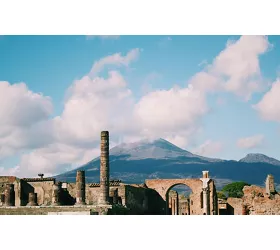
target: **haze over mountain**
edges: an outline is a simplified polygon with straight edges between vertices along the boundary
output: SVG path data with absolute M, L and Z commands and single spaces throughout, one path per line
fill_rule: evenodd
M 163 139 L 151 140 L 143 140 L 133 143 L 124 143 L 115 147 L 110 150 L 110 179 L 120 179 L 124 182 L 129 183 L 143 183 L 145 179 L 154 178 L 196 178 L 201 176 L 201 171 L 209 169 L 211 178 L 214 178 L 218 187 L 223 185 L 232 181 L 245 181 L 254 184 L 263 185 L 267 174 L 274 174 L 276 184 L 280 182 L 277 177 L 280 176 L 280 161 L 261 154 L 250 154 L 238 161 L 217 159 L 200 156 L 182 149 Z M 77 170 L 86 170 L 86 180 L 89 182 L 99 182 L 99 173 L 100 159 L 98 157 L 74 170 L 56 176 L 57 180 L 74 182 Z

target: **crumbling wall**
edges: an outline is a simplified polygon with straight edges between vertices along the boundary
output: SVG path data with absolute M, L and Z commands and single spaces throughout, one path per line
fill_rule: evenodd
M 242 189 L 244 193 L 243 202 L 247 209 L 247 213 L 251 215 L 269 215 L 280 214 L 280 195 L 277 193 L 271 194 L 267 194 L 266 189 L 264 188 L 252 185 L 253 186 L 246 186 Z

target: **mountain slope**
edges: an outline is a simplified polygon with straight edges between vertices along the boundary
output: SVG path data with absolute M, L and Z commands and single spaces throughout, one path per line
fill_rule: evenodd
M 253 163 L 265 163 L 280 166 L 280 161 L 279 161 L 275 159 L 262 154 L 254 153 L 256 154 L 250 153 L 252 154 L 247 154 L 244 158 L 240 159 L 240 162 Z
M 163 139 L 159 139 L 154 141 L 148 141 L 146 140 L 134 143 L 125 144 L 121 144 L 115 147 L 110 150 L 110 179 L 120 179 L 124 182 L 129 183 L 142 183 L 149 178 L 194 178 L 201 177 L 201 171 L 206 170 L 210 170 L 210 176 L 216 180 L 217 186 L 233 181 L 238 181 L 242 180 L 252 184 L 263 185 L 265 179 L 268 174 L 273 174 L 276 183 L 280 183 L 280 168 L 279 162 L 275 159 L 262 155 L 262 157 L 256 157 L 247 156 L 239 161 L 229 161 L 204 157 L 192 153 L 182 149 Z M 75 182 L 76 170 L 86 170 L 86 180 L 89 182 L 99 182 L 100 159 L 99 157 L 76 169 L 56 176 L 57 180 Z

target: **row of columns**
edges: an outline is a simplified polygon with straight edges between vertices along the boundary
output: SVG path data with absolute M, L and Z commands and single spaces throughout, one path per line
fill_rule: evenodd
M 110 203 L 109 200 L 109 131 L 101 131 L 101 141 L 100 145 L 101 149 L 100 162 L 100 196 L 98 201 L 99 205 L 107 205 Z M 85 171 L 79 170 L 78 169 L 76 177 L 76 201 L 75 205 L 85 205 L 86 197 Z M 14 184 L 6 184 L 5 191 L 1 196 L 1 203 L 5 206 L 15 206 L 15 197 Z M 52 191 L 52 205 L 57 206 L 61 205 L 61 199 L 62 187 L 61 183 L 54 183 Z M 28 201 L 27 206 L 37 206 L 37 194 L 33 192 L 28 194 Z M 118 203 L 118 191 L 116 190 L 113 197 L 113 203 Z
M 1 202 L 4 206 L 8 207 L 13 206 L 15 206 L 15 195 L 14 184 L 6 184 L 4 194 L 1 194 Z M 27 206 L 36 206 L 37 204 L 37 193 L 31 192 L 28 195 L 28 201 Z
M 109 205 L 109 131 L 101 131 L 101 141 L 100 145 L 101 149 L 100 162 L 100 194 L 98 204 L 101 205 Z M 86 204 L 86 188 L 85 175 L 85 171 L 81 170 L 78 170 L 76 176 L 76 201 L 75 205 L 79 206 Z M 61 184 L 53 184 L 53 192 L 52 205 L 61 205 L 60 196 L 61 188 Z M 113 198 L 113 202 L 117 203 L 118 197 L 118 193 L 116 189 Z

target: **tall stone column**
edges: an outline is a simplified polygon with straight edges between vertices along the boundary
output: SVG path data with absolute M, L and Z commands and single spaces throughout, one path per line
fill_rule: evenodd
M 27 206 L 37 206 L 37 193 L 31 192 L 30 194 L 29 192 L 28 202 Z
M 5 203 L 4 201 L 5 206 L 15 206 L 15 197 L 14 184 L 6 184 L 5 189 Z
M 99 204 L 102 205 L 108 205 L 109 203 L 109 132 L 107 131 L 102 131 L 101 134 L 101 147 L 100 166 L 100 191 Z
M 55 206 L 60 206 L 61 204 L 60 200 L 61 192 L 61 184 L 59 183 L 55 184 L 53 184 L 52 200 L 52 205 Z
M 76 205 L 85 205 L 85 171 L 79 170 L 76 175 Z

